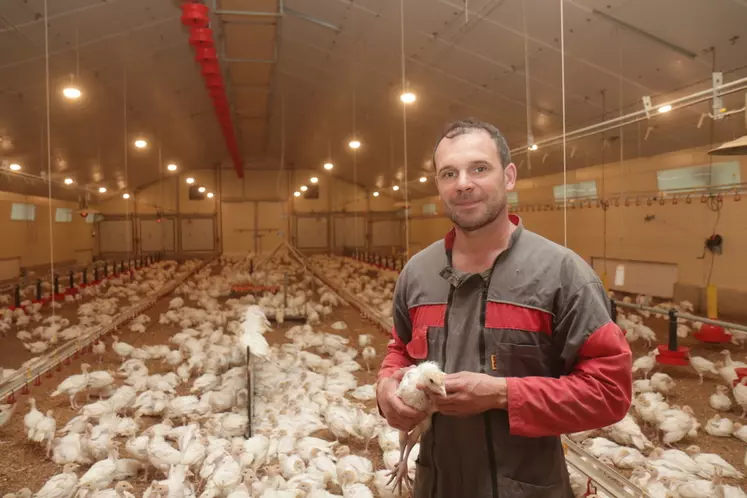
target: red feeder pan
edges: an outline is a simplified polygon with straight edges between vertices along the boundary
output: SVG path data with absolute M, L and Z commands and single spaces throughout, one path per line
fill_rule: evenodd
M 217 53 L 214 47 L 199 47 L 196 48 L 195 57 L 196 61 L 201 63 L 206 62 L 213 61 L 217 61 Z
M 657 363 L 669 365 L 682 366 L 688 365 L 689 363 L 688 357 L 690 348 L 686 347 L 680 346 L 674 351 L 670 351 L 667 345 L 657 345 L 658 354 L 656 358 Z
M 222 78 L 218 75 L 214 75 L 216 76 L 210 76 L 206 78 L 205 77 L 207 87 L 209 88 L 219 90 L 217 89 L 223 90 L 223 83 Z
M 196 48 L 203 47 L 214 47 L 213 36 L 212 30 L 209 28 L 192 28 L 189 39 L 189 43 Z
M 729 343 L 731 340 L 731 335 L 726 333 L 723 327 L 709 324 L 703 324 L 699 330 L 692 335 L 699 341 L 709 343 Z
M 201 74 L 204 78 L 208 78 L 208 77 L 221 74 L 220 67 L 216 62 L 206 62 L 202 64 Z
M 736 367 L 735 372 L 737 374 L 737 378 L 733 382 L 733 387 L 735 387 L 741 382 L 744 377 L 747 377 L 747 368 L 737 368 Z
M 181 22 L 186 26 L 196 28 L 203 28 L 207 27 L 209 23 L 208 10 L 206 5 L 195 3 L 185 3 L 181 5 L 182 11 Z

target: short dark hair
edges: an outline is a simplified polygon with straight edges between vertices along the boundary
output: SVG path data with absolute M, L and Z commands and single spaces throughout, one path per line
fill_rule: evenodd
M 481 130 L 487 132 L 496 145 L 501 163 L 503 168 L 507 167 L 511 162 L 511 155 L 506 140 L 498 128 L 489 123 L 473 118 L 468 118 L 448 123 L 442 134 L 435 144 L 432 154 L 432 161 L 434 169 L 436 169 L 435 154 L 437 147 L 444 138 L 453 138 L 477 130 Z

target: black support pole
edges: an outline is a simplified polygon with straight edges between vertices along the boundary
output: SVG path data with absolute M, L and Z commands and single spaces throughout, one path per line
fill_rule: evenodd
M 36 283 L 36 297 L 37 301 L 41 301 L 42 297 L 42 282 L 39 278 Z
M 678 351 L 678 344 L 677 329 L 678 327 L 676 311 L 672 309 L 669 312 L 669 342 L 668 347 L 670 351 Z
M 16 308 L 20 307 L 21 305 L 21 301 L 20 284 L 16 284 L 14 288 L 14 304 Z

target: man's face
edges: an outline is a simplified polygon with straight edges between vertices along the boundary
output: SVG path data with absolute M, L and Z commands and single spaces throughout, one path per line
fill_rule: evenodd
M 439 143 L 434 156 L 436 167 L 436 183 L 440 197 L 450 218 L 457 226 L 466 231 L 478 230 L 495 220 L 507 206 L 507 192 L 514 189 L 516 178 L 516 168 L 512 162 L 506 168 L 502 167 L 497 146 L 488 133 L 482 130 L 475 130 L 452 138 L 445 138 Z

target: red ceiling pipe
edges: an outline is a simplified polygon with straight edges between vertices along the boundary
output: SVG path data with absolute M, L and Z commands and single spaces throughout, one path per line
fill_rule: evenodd
M 212 30 L 209 28 L 191 28 L 190 33 L 189 42 L 193 47 L 198 48 L 214 47 L 213 36 Z
M 185 3 L 181 5 L 182 12 L 181 21 L 185 26 L 197 28 L 205 28 L 209 25 L 208 8 L 206 5 L 196 3 Z

